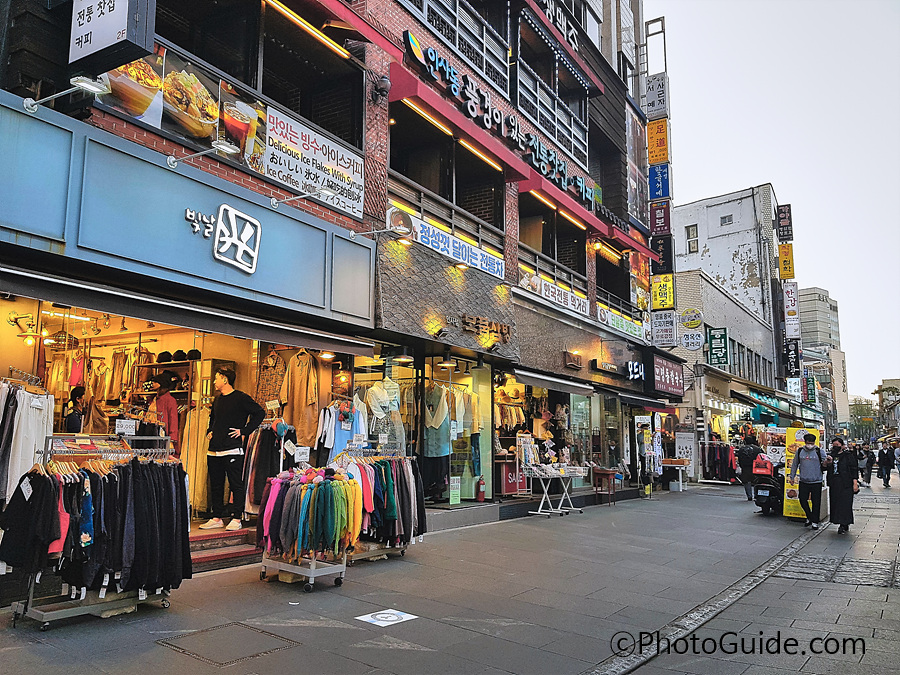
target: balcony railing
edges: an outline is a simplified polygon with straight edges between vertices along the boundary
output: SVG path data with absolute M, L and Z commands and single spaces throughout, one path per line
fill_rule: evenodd
M 471 214 L 436 194 L 418 185 L 394 170 L 389 170 L 388 186 L 389 196 L 394 196 L 418 209 L 424 219 L 432 219 L 449 228 L 451 234 L 468 240 L 503 257 L 505 237 L 503 231 Z
M 587 277 L 581 274 L 520 242 L 518 256 L 521 269 L 524 266 L 526 272 L 539 274 L 543 278 L 569 289 L 587 298 Z
M 418 15 L 442 37 L 457 53 L 500 90 L 505 96 L 509 95 L 508 43 L 506 39 L 500 35 L 471 7 L 463 0 L 400 0 L 402 4 Z
M 521 58 L 514 66 L 517 82 L 517 106 L 524 115 L 550 137 L 556 139 L 557 143 L 582 168 L 587 168 L 588 144 L 588 128 L 553 91 Z
M 639 308 L 628 301 L 617 296 L 602 288 L 597 287 L 597 301 L 611 309 L 616 310 L 625 317 L 640 322 L 643 320 L 643 312 Z

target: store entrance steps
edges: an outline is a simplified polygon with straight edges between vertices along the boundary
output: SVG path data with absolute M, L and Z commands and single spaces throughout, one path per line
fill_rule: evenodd
M 198 530 L 196 521 L 192 526 L 190 537 L 190 544 L 193 574 L 197 573 L 261 562 L 262 552 L 255 548 L 256 532 L 255 527 L 231 531 L 222 529 L 210 531 Z

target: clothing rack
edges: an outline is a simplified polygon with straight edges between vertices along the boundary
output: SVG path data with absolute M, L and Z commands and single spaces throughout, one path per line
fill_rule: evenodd
M 9 365 L 9 377 L 20 380 L 30 385 L 39 386 L 42 384 L 42 380 L 37 376 L 15 367 Z
M 14 628 L 19 617 L 26 617 L 42 622 L 41 631 L 48 630 L 52 621 L 78 616 L 91 615 L 101 617 L 136 611 L 139 604 L 159 600 L 163 608 L 168 608 L 170 591 L 164 590 L 151 594 L 144 591 L 132 591 L 125 593 L 115 593 L 107 599 L 104 592 L 88 591 L 76 598 L 73 586 L 71 599 L 67 601 L 50 598 L 34 603 L 34 591 L 40 572 L 29 575 L 27 600 L 11 603 Z M 44 447 L 36 452 L 42 464 L 47 464 L 52 456 L 67 456 L 72 457 L 101 455 L 103 459 L 128 459 L 138 456 L 142 458 L 168 457 L 168 450 L 134 449 L 117 436 L 101 435 L 69 435 L 65 436 L 46 436 Z M 54 439 L 58 441 L 64 438 L 85 438 L 102 439 L 110 443 L 118 443 L 121 449 L 108 448 L 99 452 L 69 448 L 53 448 Z M 163 437 L 131 437 L 131 440 L 170 440 Z

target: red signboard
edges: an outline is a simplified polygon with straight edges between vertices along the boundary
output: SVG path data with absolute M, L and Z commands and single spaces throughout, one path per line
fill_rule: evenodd
M 671 234 L 670 213 L 670 203 L 667 199 L 666 201 L 659 201 L 651 202 L 650 207 L 650 233 L 655 236 Z
M 684 385 L 683 368 L 681 364 L 673 362 L 656 355 L 653 355 L 653 369 L 654 375 L 653 386 L 656 391 L 680 396 L 684 396 Z
M 501 494 L 507 495 L 527 490 L 527 481 L 524 472 L 518 470 L 515 460 L 512 461 L 499 463 L 498 465 L 501 471 Z

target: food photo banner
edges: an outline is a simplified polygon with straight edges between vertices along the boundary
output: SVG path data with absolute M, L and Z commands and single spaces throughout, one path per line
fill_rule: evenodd
M 319 201 L 356 219 L 361 219 L 363 214 L 364 178 L 363 156 L 279 109 L 258 100 L 253 93 L 243 90 L 191 62 L 170 48 L 156 44 L 155 53 L 101 75 L 110 85 L 110 93 L 96 96 L 99 103 L 177 138 L 211 149 L 214 140 L 226 141 L 240 148 L 236 155 L 217 154 L 237 163 L 246 169 L 299 192 L 314 192 L 322 187 L 328 190 L 314 197 Z

